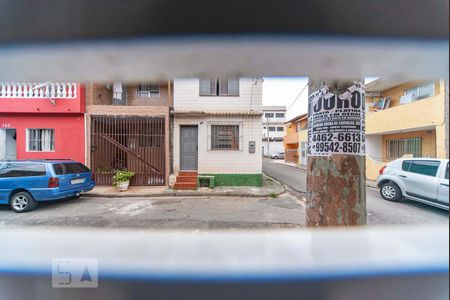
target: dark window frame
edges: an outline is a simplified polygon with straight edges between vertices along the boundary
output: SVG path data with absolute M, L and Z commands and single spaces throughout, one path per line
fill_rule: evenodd
M 199 78 L 199 96 L 204 97 L 240 97 L 240 77 L 228 77 L 226 78 Z
M 210 150 L 215 151 L 241 151 L 241 138 L 240 131 L 241 129 L 239 124 L 211 124 Z M 231 134 L 228 136 L 225 134 Z M 226 144 L 229 142 L 229 145 Z

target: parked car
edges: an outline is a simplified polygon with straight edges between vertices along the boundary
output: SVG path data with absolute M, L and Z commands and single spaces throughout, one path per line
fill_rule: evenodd
M 24 212 L 32 210 L 36 208 L 37 202 L 79 197 L 81 193 L 92 190 L 95 185 L 91 171 L 84 165 L 78 162 L 70 160 L 34 160 L 22 161 L 19 160 L 15 161 L 0 161 L 0 204 L 9 204 L 12 209 L 17 212 Z
M 285 157 L 284 152 L 277 152 L 279 153 L 272 154 L 270 157 L 273 159 L 284 159 Z
M 391 162 L 379 170 L 377 181 L 381 196 L 386 200 L 393 201 L 400 201 L 403 197 L 415 201 L 421 202 L 429 205 L 448 210 L 449 208 L 449 159 L 403 158 Z

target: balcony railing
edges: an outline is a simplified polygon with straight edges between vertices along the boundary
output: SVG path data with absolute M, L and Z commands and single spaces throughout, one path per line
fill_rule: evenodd
M 45 83 L 0 83 L 0 98 L 55 98 L 72 99 L 77 97 L 77 90 L 76 83 L 65 83 L 47 82 Z

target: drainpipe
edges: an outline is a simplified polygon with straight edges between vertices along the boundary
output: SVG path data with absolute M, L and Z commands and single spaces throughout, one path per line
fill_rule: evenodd
M 342 144 L 346 141 L 337 142 L 337 136 L 345 136 L 346 130 L 343 125 L 339 125 L 337 129 L 325 129 L 325 132 L 332 132 L 333 139 L 329 143 L 329 134 L 316 134 L 320 128 L 322 120 L 327 119 L 334 113 L 332 102 L 337 107 L 339 100 L 338 95 L 348 92 L 348 88 L 355 84 L 352 82 L 322 81 L 310 79 L 310 87 L 312 96 L 316 91 L 322 91 L 324 97 L 309 97 L 308 153 L 309 152 L 307 167 L 307 226 L 333 226 L 366 225 L 365 163 L 365 156 L 361 153 L 350 155 L 340 150 L 338 154 L 328 152 L 325 156 L 318 156 L 317 150 L 318 146 Z M 364 94 L 359 94 L 360 106 L 358 118 L 363 120 L 363 114 L 360 110 L 364 111 Z M 356 97 L 352 93 L 345 103 L 349 106 L 348 113 L 352 112 L 352 102 Z M 362 125 L 359 132 L 361 139 L 360 148 L 364 149 L 364 141 L 365 129 Z M 335 126 L 345 119 L 341 116 L 329 118 Z M 322 129 L 328 127 L 322 123 Z M 337 96 L 330 98 L 330 93 Z M 325 112 L 321 117 L 318 112 Z M 319 108 L 319 101 L 322 108 Z M 328 87 L 328 93 L 325 92 Z M 312 140 L 315 135 L 315 141 Z M 322 148 L 323 152 L 327 150 Z
M 169 101 L 169 167 L 169 175 L 174 173 L 173 161 L 174 159 L 173 139 L 174 121 L 173 95 L 171 87 L 171 83 L 172 82 L 168 81 Z

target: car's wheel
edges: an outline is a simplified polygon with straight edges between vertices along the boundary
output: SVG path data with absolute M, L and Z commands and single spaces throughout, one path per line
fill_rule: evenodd
M 33 198 L 30 193 L 23 191 L 22 191 L 15 194 L 11 197 L 10 205 L 12 209 L 16 212 L 20 213 L 30 211 L 36 208 L 37 204 L 37 203 Z
M 400 189 L 397 184 L 396 184 L 392 182 L 388 182 L 388 183 L 383 184 L 380 189 L 380 193 L 382 197 L 386 200 L 396 202 L 400 201 L 403 197 Z

